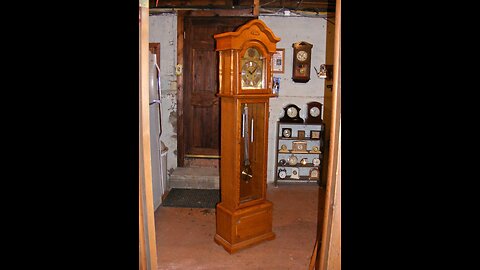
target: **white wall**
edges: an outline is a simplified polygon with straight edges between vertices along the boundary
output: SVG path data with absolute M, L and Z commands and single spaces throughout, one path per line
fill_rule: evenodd
M 318 69 L 321 64 L 325 63 L 326 25 L 326 20 L 322 18 L 304 17 L 270 16 L 259 16 L 281 41 L 277 43 L 277 48 L 285 48 L 285 70 L 283 74 L 276 73 L 273 75 L 281 78 L 279 97 L 270 99 L 270 110 L 268 144 L 267 182 L 273 183 L 275 174 L 275 156 L 276 122 L 283 114 L 283 107 L 292 102 L 301 108 L 300 116 L 305 119 L 306 109 L 306 103 L 317 100 L 323 104 L 324 90 L 324 81 L 316 76 L 314 66 Z M 161 139 L 169 149 L 168 154 L 167 166 L 170 172 L 177 167 L 177 124 L 176 120 L 177 106 L 177 88 L 175 72 L 177 42 L 176 38 L 177 26 L 177 15 L 168 13 L 148 17 L 150 24 L 150 42 L 161 42 L 161 59 L 162 109 L 163 132 Z M 301 41 L 305 41 L 313 44 L 312 57 L 311 80 L 306 83 L 296 83 L 291 80 L 292 71 L 293 51 L 292 44 Z
M 177 105 L 177 78 L 175 74 L 175 70 L 177 50 L 177 42 L 176 38 L 177 30 L 177 18 L 176 14 L 166 13 L 149 17 L 149 43 L 160 43 L 160 54 L 161 84 L 162 116 L 162 132 L 161 139 L 168 149 L 167 160 L 167 170 L 170 172 L 177 167 Z
M 277 120 L 283 116 L 283 107 L 291 103 L 295 104 L 301 108 L 300 112 L 300 116 L 305 119 L 306 113 L 307 103 L 311 101 L 317 101 L 323 104 L 324 96 L 324 80 L 317 77 L 314 67 L 319 71 L 319 66 L 325 62 L 326 34 L 326 20 L 322 18 L 304 17 L 270 16 L 258 16 L 274 33 L 278 37 L 282 39 L 277 43 L 277 48 L 285 48 L 285 62 L 284 73 L 274 73 L 274 77 L 281 77 L 279 97 L 270 99 L 270 111 L 269 124 L 268 147 L 267 182 L 272 183 L 276 174 L 275 169 L 275 158 L 276 152 L 275 147 L 277 130 Z M 310 80 L 306 83 L 297 83 L 292 81 L 293 48 L 292 44 L 301 41 L 305 41 L 313 45 L 312 50 L 311 61 Z

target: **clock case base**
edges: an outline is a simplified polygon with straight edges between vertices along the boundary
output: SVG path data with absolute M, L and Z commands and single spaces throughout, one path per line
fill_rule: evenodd
M 303 83 L 307 83 L 310 79 L 311 78 L 300 79 L 302 78 L 293 78 L 291 79 L 295 82 Z
M 221 203 L 217 204 L 216 209 L 216 234 L 213 240 L 218 244 L 223 246 L 225 250 L 231 254 L 239 250 L 262 242 L 268 240 L 273 240 L 276 234 L 272 232 L 272 214 L 273 204 L 267 200 L 262 201 L 264 202 L 250 206 L 237 209 L 232 211 L 227 208 Z

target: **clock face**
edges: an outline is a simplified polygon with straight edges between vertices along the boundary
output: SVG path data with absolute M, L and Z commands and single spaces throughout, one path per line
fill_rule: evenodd
M 307 60 L 308 56 L 308 53 L 305 51 L 299 51 L 296 56 L 296 57 L 299 61 L 303 61 Z
M 320 114 L 320 109 L 317 107 L 312 107 L 309 111 L 310 115 L 313 117 L 318 117 Z
M 298 161 L 297 157 L 293 155 L 291 156 L 290 156 L 288 161 L 290 165 L 296 165 Z
M 281 179 L 282 177 L 282 179 L 286 177 L 286 170 L 282 169 L 283 170 L 280 170 L 278 174 Z
M 256 48 L 252 47 L 247 49 L 241 61 L 241 87 L 244 89 L 263 89 L 265 81 L 264 78 L 264 58 Z
M 289 109 L 288 107 L 287 114 L 288 116 L 292 118 L 296 117 L 298 114 L 298 112 L 296 108 L 294 107 L 290 107 Z
M 289 128 L 284 128 L 282 132 L 283 137 L 291 137 L 291 129 Z

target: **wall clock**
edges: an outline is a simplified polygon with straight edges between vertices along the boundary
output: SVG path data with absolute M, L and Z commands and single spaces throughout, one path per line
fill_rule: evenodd
M 296 82 L 307 83 L 310 79 L 311 55 L 311 50 L 313 45 L 307 42 L 303 41 L 292 44 L 293 50 L 293 57 L 292 76 L 292 80 Z
M 322 108 L 322 104 L 318 102 L 311 102 L 307 103 L 307 116 L 305 120 L 305 123 L 322 123 L 321 112 Z
M 280 121 L 278 122 L 297 123 L 302 123 L 305 121 L 299 116 L 300 114 L 300 108 L 294 104 L 289 104 L 283 108 L 284 110 L 284 116 L 278 120 Z

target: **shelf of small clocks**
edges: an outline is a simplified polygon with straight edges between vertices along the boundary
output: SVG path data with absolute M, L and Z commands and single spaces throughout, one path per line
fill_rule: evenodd
M 312 138 L 311 135 L 311 131 L 316 131 L 321 132 L 323 128 L 323 124 L 314 124 L 292 123 L 281 123 L 279 122 L 278 128 L 278 132 L 279 140 L 320 140 L 320 137 Z M 291 133 L 289 137 L 285 137 L 282 133 L 285 129 L 289 129 Z M 299 137 L 298 135 L 298 130 L 306 132 L 304 137 Z
M 277 179 L 281 181 L 292 181 L 296 182 L 301 181 L 301 182 L 308 181 L 315 181 L 320 180 L 317 178 L 311 178 L 310 173 L 313 168 L 320 169 L 320 166 L 323 161 L 322 155 L 320 155 L 320 152 L 311 153 L 302 153 L 294 151 L 288 150 L 290 152 L 278 152 L 278 164 L 279 171 L 277 171 Z M 285 169 L 286 174 L 283 178 L 278 175 L 280 169 Z M 297 170 L 298 178 L 292 177 L 292 172 Z M 292 162 L 289 158 L 293 156 L 296 157 L 296 162 Z

